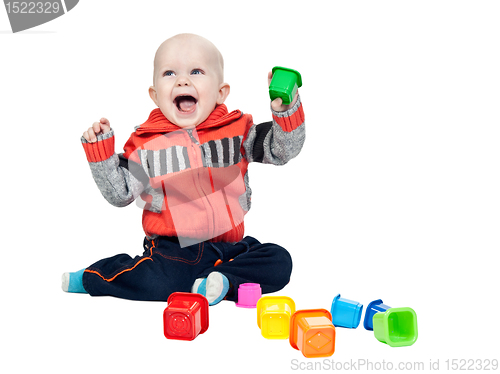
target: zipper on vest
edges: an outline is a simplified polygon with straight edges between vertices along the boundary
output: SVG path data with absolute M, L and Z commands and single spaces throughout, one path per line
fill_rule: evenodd
M 200 196 L 206 204 L 206 210 L 207 218 L 212 221 L 209 224 L 207 221 L 209 233 L 208 234 L 210 238 L 215 237 L 215 230 L 216 226 L 215 221 L 215 210 L 207 196 L 213 192 L 213 191 L 206 191 L 203 189 L 203 185 L 201 176 L 198 169 L 204 169 L 206 168 L 203 149 L 199 142 L 193 134 L 194 129 L 185 129 L 190 138 L 192 142 L 191 146 L 191 150 L 193 157 L 196 161 L 195 167 L 198 171 L 196 181 L 194 184 L 198 191 Z M 214 186 L 212 180 L 210 180 L 210 184 L 213 190 Z M 205 177 L 207 176 L 203 173 L 201 174 Z M 197 164 L 201 161 L 201 165 Z
M 186 131 L 188 134 L 190 138 L 196 145 L 200 145 L 199 141 L 194 137 L 192 133 L 193 131 L 193 129 L 186 129 Z

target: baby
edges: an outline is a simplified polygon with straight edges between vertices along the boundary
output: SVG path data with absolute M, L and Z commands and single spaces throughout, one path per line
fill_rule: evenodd
M 281 290 L 289 281 L 292 268 L 292 259 L 286 249 L 274 244 L 262 244 L 254 238 L 244 235 L 243 217 L 250 208 L 251 194 L 247 171 L 249 162 L 257 162 L 283 165 L 300 152 L 305 138 L 304 115 L 298 93 L 290 105 L 283 105 L 279 98 L 271 103 L 272 121 L 255 125 L 251 116 L 238 110 L 229 112 L 224 104 L 231 88 L 224 80 L 224 65 L 222 55 L 210 41 L 194 34 L 179 34 L 160 44 L 154 59 L 153 86 L 149 88 L 150 97 L 158 107 L 152 111 L 147 121 L 136 128 L 125 145 L 123 153 L 116 154 L 114 148 L 114 134 L 107 119 L 103 118 L 83 133 L 82 142 L 94 180 L 108 202 L 119 207 L 125 206 L 137 199 L 143 208 L 144 254 L 133 258 L 125 253 L 101 260 L 77 272 L 63 274 L 62 287 L 64 291 L 86 293 L 96 297 L 106 295 L 135 300 L 152 300 L 165 301 L 172 292 L 190 292 L 203 294 L 212 306 L 225 299 L 237 302 L 237 290 L 241 283 L 260 283 L 263 294 Z

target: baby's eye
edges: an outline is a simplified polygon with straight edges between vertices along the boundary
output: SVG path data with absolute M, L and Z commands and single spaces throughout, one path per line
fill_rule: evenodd
M 173 71 L 169 70 L 167 71 L 162 75 L 165 76 L 174 76 L 175 74 Z
M 194 69 L 191 71 L 191 75 L 196 75 L 203 74 L 203 71 L 200 69 Z

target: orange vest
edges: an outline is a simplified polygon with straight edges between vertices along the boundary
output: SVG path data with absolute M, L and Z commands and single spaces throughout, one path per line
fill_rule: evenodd
M 152 111 L 147 121 L 136 129 L 125 145 L 123 157 L 128 160 L 128 169 L 147 186 L 141 196 L 144 210 L 142 222 L 145 233 L 149 236 L 159 235 L 193 239 L 197 242 L 205 240 L 235 242 L 243 239 L 244 227 L 243 218 L 248 209 L 245 202 L 248 196 L 244 179 L 247 172 L 248 162 L 244 156 L 243 141 L 253 123 L 252 117 L 237 110 L 229 113 L 225 105 L 219 105 L 205 121 L 194 129 L 182 129 L 168 121 L 158 108 Z

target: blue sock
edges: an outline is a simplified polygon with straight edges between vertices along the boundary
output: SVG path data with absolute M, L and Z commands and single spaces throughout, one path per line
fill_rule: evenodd
M 64 273 L 62 279 L 62 289 L 67 292 L 74 293 L 88 293 L 84 288 L 82 279 L 85 268 L 81 270 L 76 272 Z

